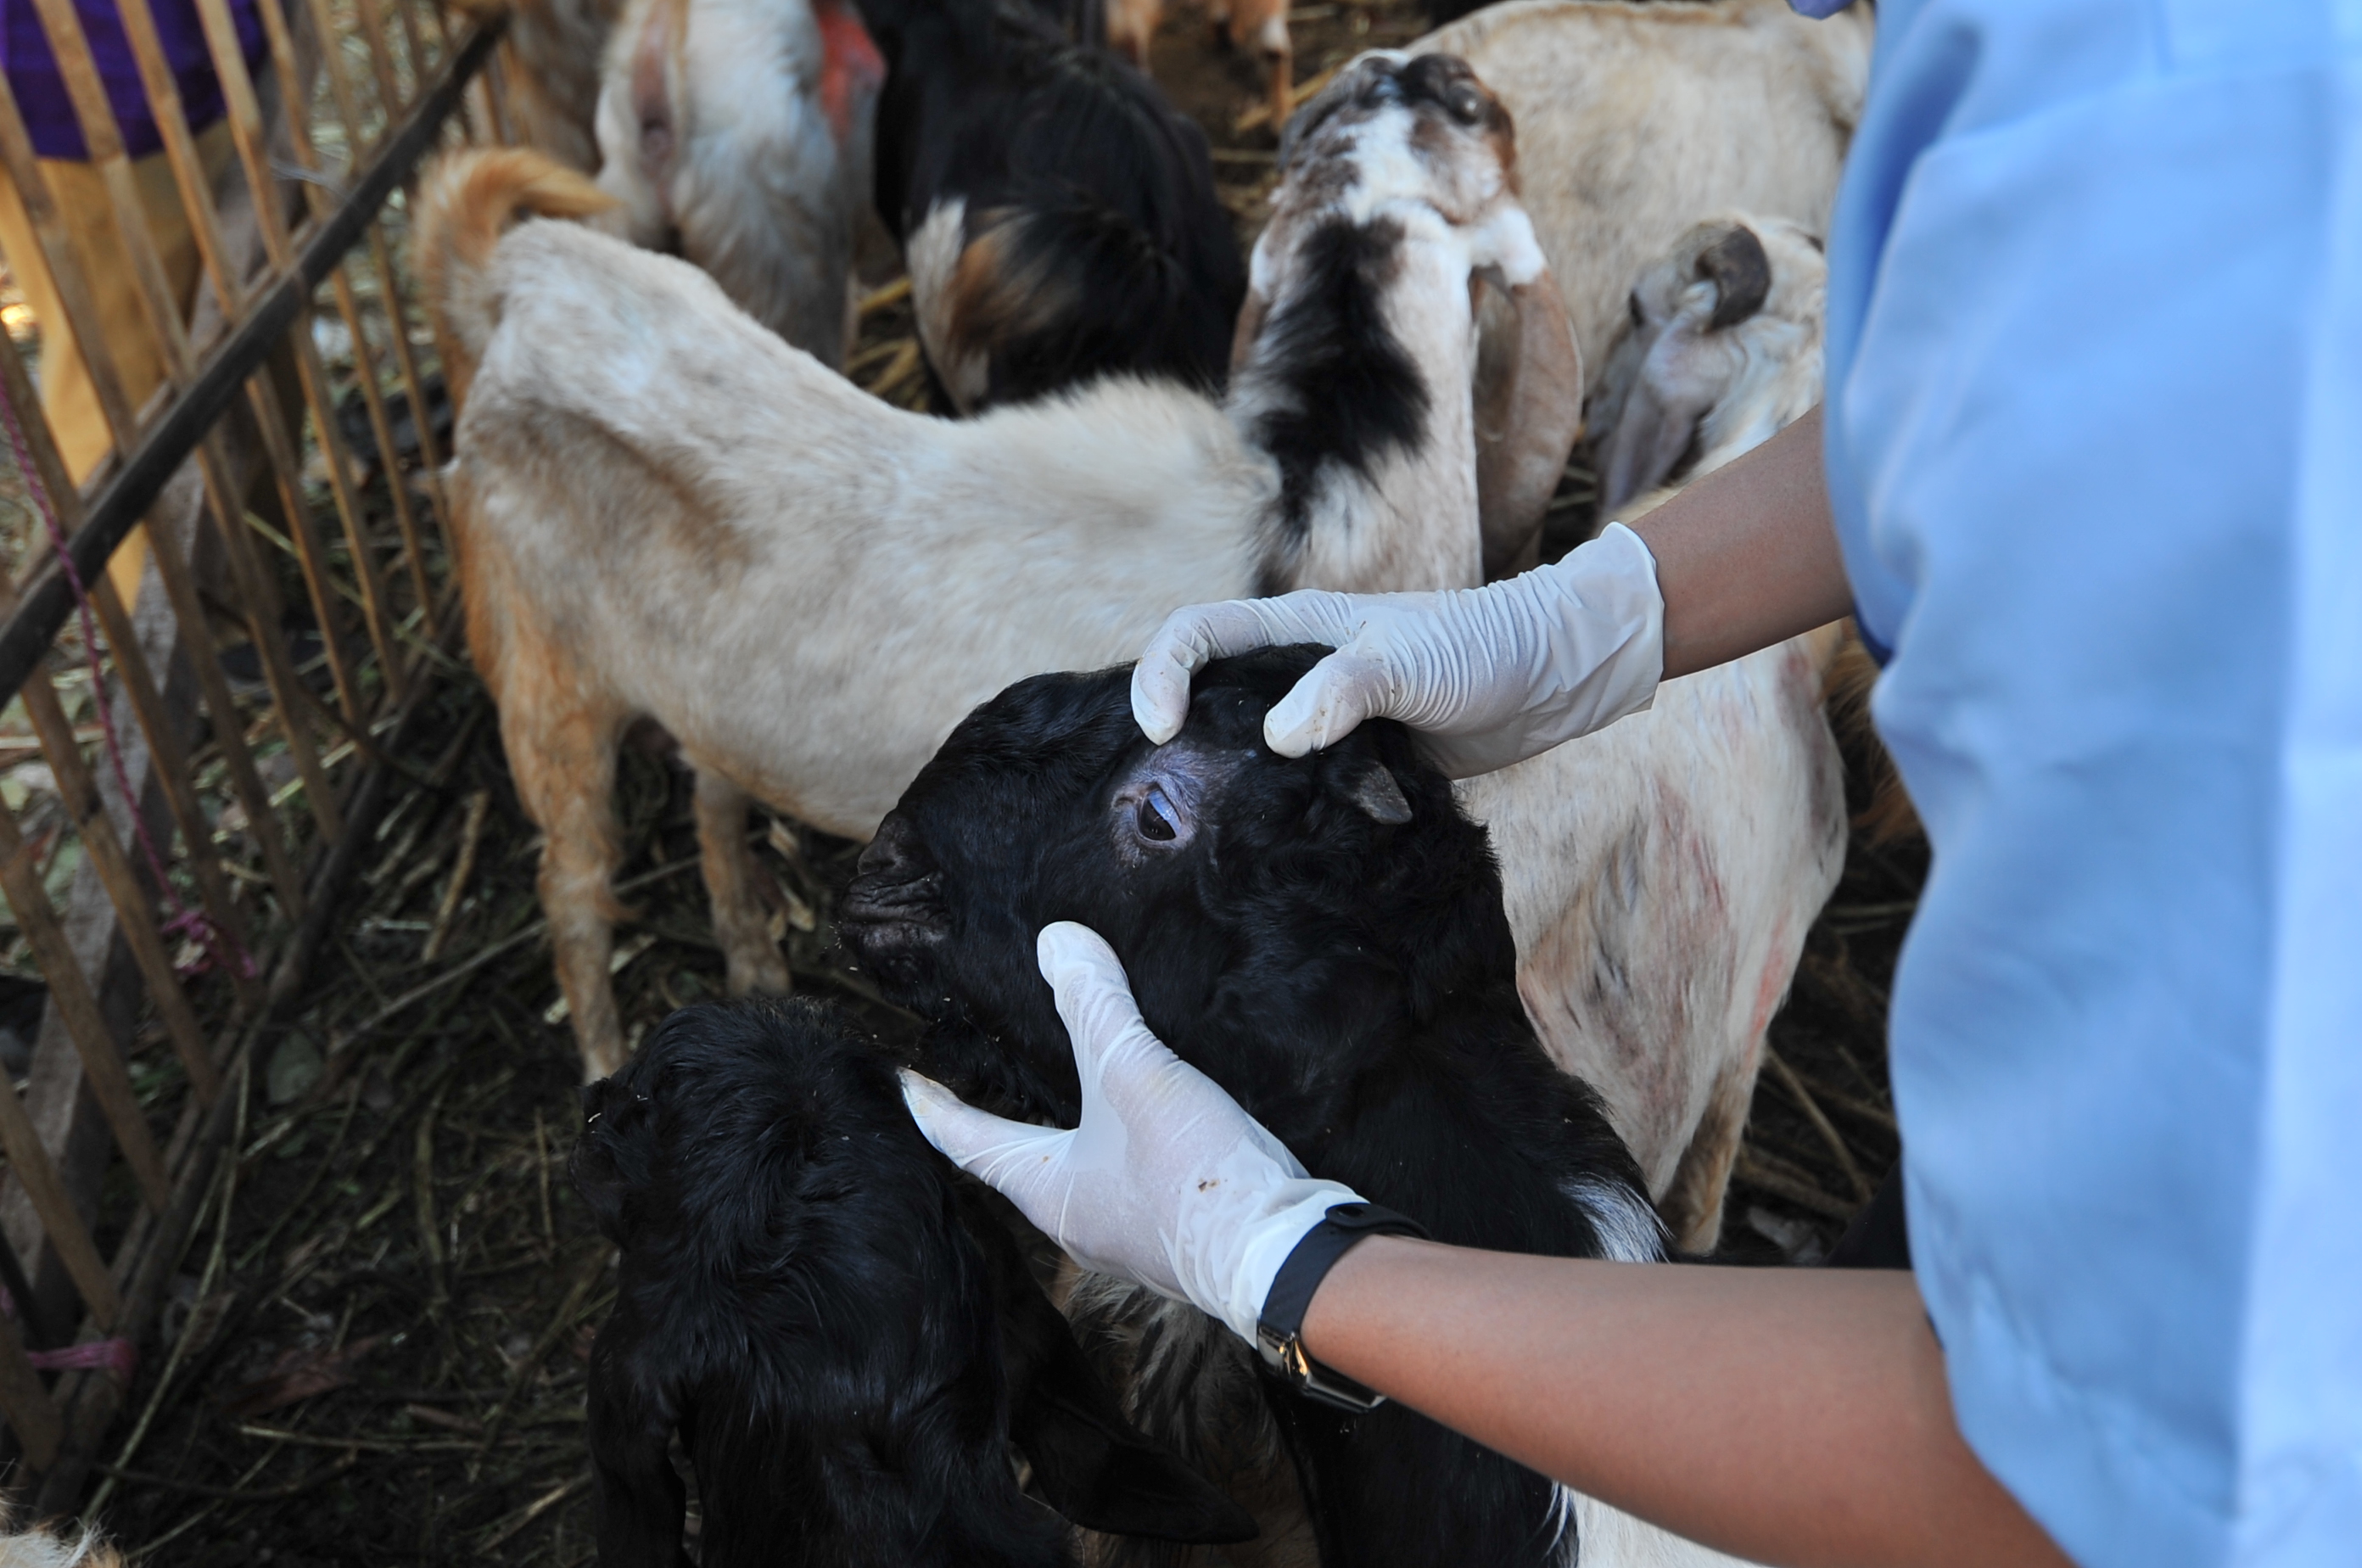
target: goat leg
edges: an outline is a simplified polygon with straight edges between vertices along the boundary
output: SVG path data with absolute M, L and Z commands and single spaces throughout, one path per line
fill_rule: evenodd
M 747 839 L 746 823 L 751 797 L 719 774 L 701 766 L 696 774 L 694 810 L 703 878 L 708 889 L 716 935 L 726 960 L 728 988 L 734 997 L 756 991 L 785 995 L 792 988 L 789 969 L 769 930 L 767 913 L 756 889 L 756 868 Z
M 624 1040 L 610 977 L 613 922 L 623 915 L 611 887 L 622 851 L 613 801 L 620 718 L 598 711 L 549 647 L 523 647 L 513 629 L 497 682 L 503 739 L 522 806 L 545 835 L 537 888 L 549 924 L 557 973 L 583 1061 L 586 1083 L 613 1075 L 624 1062 Z

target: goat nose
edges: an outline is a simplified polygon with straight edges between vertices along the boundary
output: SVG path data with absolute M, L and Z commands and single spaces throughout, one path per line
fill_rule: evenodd
M 864 848 L 856 862 L 856 877 L 889 883 L 914 880 L 928 869 L 928 859 L 916 831 L 906 818 L 895 812 L 885 818 L 871 843 Z

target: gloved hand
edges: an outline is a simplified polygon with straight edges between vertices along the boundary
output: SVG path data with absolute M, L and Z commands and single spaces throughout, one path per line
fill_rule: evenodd
M 1144 1026 L 1116 955 L 1095 932 L 1074 922 L 1057 922 L 1041 932 L 1036 953 L 1073 1043 L 1082 1087 L 1079 1127 L 1061 1130 L 1007 1121 L 969 1107 L 939 1085 L 909 1070 L 901 1074 L 906 1102 L 922 1132 L 945 1156 L 1001 1191 L 1083 1266 L 1128 1279 L 1217 1317 L 1253 1345 L 1256 1322 L 1277 1271 L 1299 1241 L 1338 1204 L 1363 1201 L 1341 1183 L 1311 1179 L 1297 1158 L 1209 1078 L 1176 1057 Z
M 1177 610 L 1152 638 L 1133 671 L 1133 713 L 1150 739 L 1161 745 L 1177 734 L 1187 712 L 1191 675 L 1211 659 L 1292 643 L 1323 643 L 1340 650 L 1319 663 L 1266 716 L 1264 737 L 1275 752 L 1293 757 L 1329 745 L 1372 715 L 1397 719 L 1418 731 L 1432 760 L 1456 779 L 1504 767 L 1649 706 L 1662 672 L 1662 603 L 1651 555 L 1638 535 L 1615 523 L 1555 564 L 1475 590 L 1367 595 L 1303 591 L 1271 599 L 1225 602 Z

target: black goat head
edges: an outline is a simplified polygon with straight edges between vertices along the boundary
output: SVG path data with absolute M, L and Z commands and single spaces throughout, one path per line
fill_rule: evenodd
M 1263 717 L 1327 649 L 1297 646 L 1214 662 L 1197 677 L 1188 722 L 1170 744 L 1151 745 L 1130 714 L 1128 669 L 1037 677 L 1016 684 L 964 720 L 886 820 L 840 910 L 839 934 L 882 986 L 932 1020 L 925 1066 L 975 1098 L 1032 1114 L 1071 1114 L 1077 1090 L 1068 1044 L 1033 958 L 1037 931 L 1054 920 L 1078 920 L 1102 933 L 1124 960 L 1146 1020 L 1175 1049 L 1263 1110 L 1321 1077 L 1342 1082 L 1357 1048 L 1455 997 L 1515 1009 L 1515 953 L 1487 842 L 1398 724 L 1373 721 L 1321 754 L 1283 759 L 1262 743 Z

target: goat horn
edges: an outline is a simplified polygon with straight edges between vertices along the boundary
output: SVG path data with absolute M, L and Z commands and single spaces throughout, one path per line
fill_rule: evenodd
M 1733 225 L 1698 256 L 1694 271 L 1697 278 L 1716 283 L 1718 293 L 1717 304 L 1705 327 L 1710 331 L 1720 330 L 1750 318 L 1760 310 L 1768 295 L 1771 282 L 1769 259 L 1759 237 L 1745 225 Z

